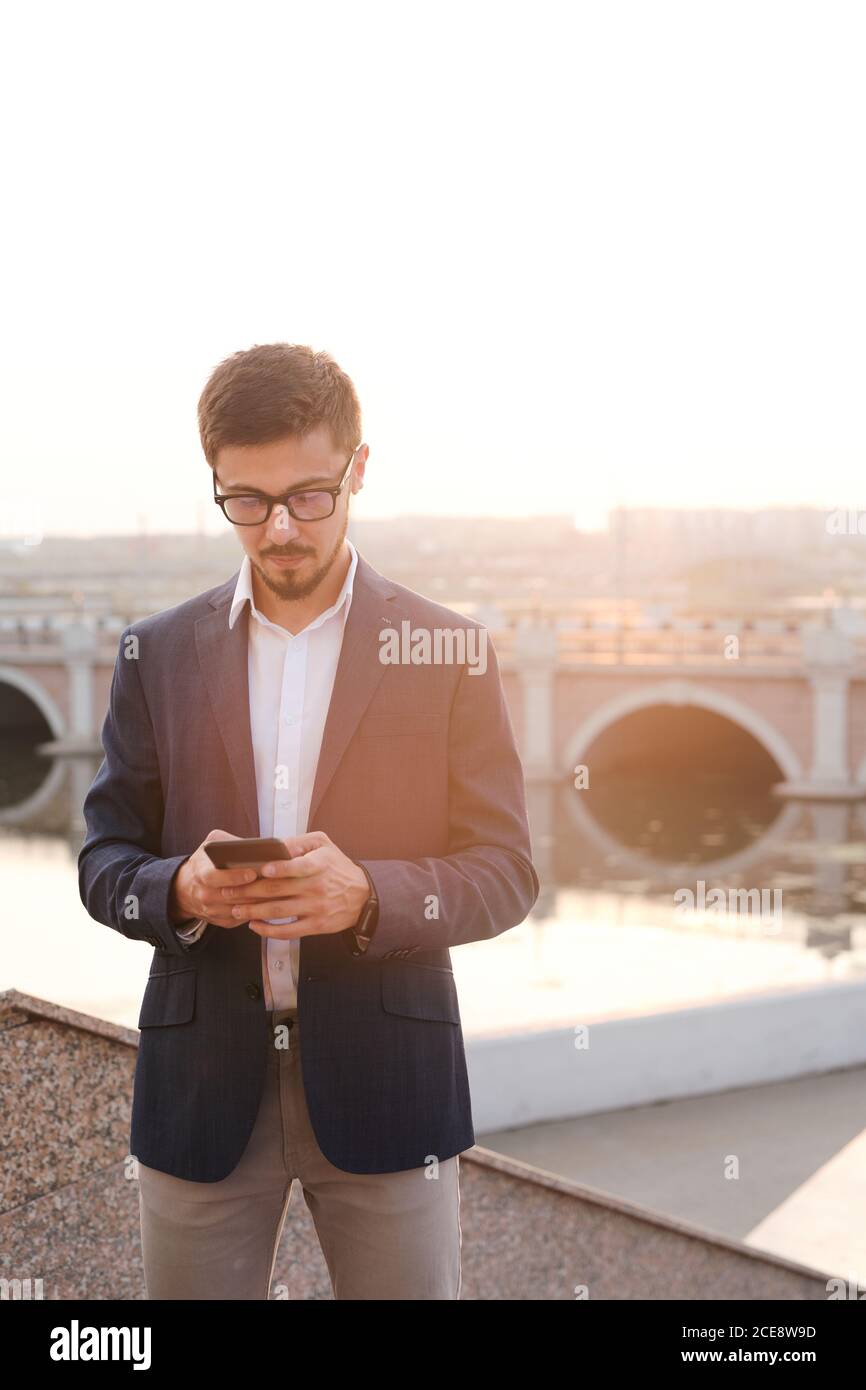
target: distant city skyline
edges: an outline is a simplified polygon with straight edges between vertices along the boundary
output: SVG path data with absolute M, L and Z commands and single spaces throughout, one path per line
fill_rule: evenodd
M 756 507 L 733 506 L 695 507 L 615 504 L 591 518 L 585 513 L 552 512 L 531 515 L 413 512 L 380 515 L 352 506 L 349 515 L 349 536 L 364 523 L 394 524 L 394 528 L 423 528 L 426 521 L 436 530 L 444 523 L 522 522 L 536 541 L 539 529 L 549 525 L 560 536 L 563 526 L 577 533 L 606 536 L 626 526 L 630 544 L 637 542 L 651 547 L 663 538 L 666 545 L 679 535 L 681 543 L 688 535 L 692 546 L 704 547 L 706 537 L 725 541 L 724 549 L 758 551 L 764 538 L 770 550 L 798 545 L 813 546 L 846 538 L 859 541 L 866 536 L 866 506 L 839 507 L 809 504 Z M 93 537 L 92 533 L 69 530 L 38 533 L 38 505 L 12 506 L 0 523 L 0 556 L 36 551 L 43 540 L 76 542 Z M 183 536 L 232 539 L 231 528 L 213 517 L 203 501 L 195 507 L 195 526 L 154 527 L 139 513 L 134 530 L 105 528 L 94 536 L 103 539 Z
M 736 499 L 711 504 L 674 502 L 663 506 L 657 499 L 621 500 L 595 500 L 574 510 L 552 506 L 535 512 L 525 509 L 451 510 L 447 508 L 408 506 L 401 510 L 365 502 L 363 492 L 351 498 L 350 521 L 413 521 L 454 519 L 527 520 L 535 524 L 548 518 L 558 521 L 567 520 L 577 531 L 606 533 L 618 511 L 638 516 L 668 515 L 694 518 L 704 514 L 724 517 L 818 512 L 846 517 L 843 528 L 850 530 L 852 516 L 862 516 L 860 534 L 866 534 L 866 477 L 861 496 L 838 499 L 749 503 Z M 232 532 L 213 502 L 209 492 L 204 498 L 189 497 L 170 514 L 139 506 L 109 505 L 105 499 L 99 499 L 100 519 L 82 518 L 75 525 L 76 508 L 63 509 L 58 498 L 46 501 L 31 491 L 16 488 L 0 491 L 0 548 L 31 534 L 55 538 L 204 534 L 213 538 Z M 365 492 L 374 490 L 369 472 Z
M 485 604 L 622 600 L 628 596 L 641 604 L 674 602 L 747 610 L 862 603 L 866 588 L 866 511 L 844 516 L 820 508 L 747 510 L 672 510 L 656 508 L 616 512 L 607 531 L 576 531 L 570 518 L 370 518 L 350 523 L 349 536 L 368 561 L 391 579 L 438 598 Z M 107 536 L 96 546 L 89 537 L 45 537 L 38 545 L 0 546 L 0 609 L 10 615 L 32 604 L 48 612 L 94 600 L 137 604 L 147 613 L 222 582 L 239 567 L 242 552 L 233 533 L 218 536 L 146 533 L 139 536 Z

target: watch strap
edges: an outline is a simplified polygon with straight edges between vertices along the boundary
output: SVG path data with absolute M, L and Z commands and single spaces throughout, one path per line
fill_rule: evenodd
M 364 873 L 369 885 L 369 895 L 356 924 L 351 930 L 355 943 L 357 954 L 365 952 L 374 934 L 378 920 L 379 900 L 375 885 L 366 867 L 362 864 L 358 864 Z

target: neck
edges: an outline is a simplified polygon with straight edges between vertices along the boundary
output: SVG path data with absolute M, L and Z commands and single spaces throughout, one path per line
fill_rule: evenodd
M 293 634 L 298 633 L 324 611 L 335 603 L 348 573 L 352 557 L 345 539 L 336 558 L 327 573 L 316 588 L 310 594 L 297 598 L 283 598 L 274 593 L 260 578 L 255 569 L 251 567 L 251 578 L 255 607 L 269 620 Z

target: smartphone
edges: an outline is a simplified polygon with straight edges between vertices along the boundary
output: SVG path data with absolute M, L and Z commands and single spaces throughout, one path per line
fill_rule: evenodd
M 290 859 L 291 855 L 284 842 L 276 838 L 251 838 L 231 840 L 217 840 L 204 844 L 204 850 L 217 869 L 231 869 L 245 867 L 253 867 L 276 860 Z

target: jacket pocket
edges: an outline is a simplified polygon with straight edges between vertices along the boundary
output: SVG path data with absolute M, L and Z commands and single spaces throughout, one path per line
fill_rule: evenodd
M 436 965 L 425 962 L 415 961 L 410 963 L 413 969 L 421 969 L 432 970 L 448 974 L 453 976 L 453 969 L 450 967 Z
M 191 967 L 184 969 L 150 975 L 142 1002 L 138 1023 L 139 1028 L 187 1023 L 193 1019 L 195 1007 L 196 983 L 196 970 Z
M 444 968 L 435 968 L 420 964 L 402 962 L 391 965 L 385 963 L 381 971 L 381 1004 L 386 1012 L 412 1018 L 456 1024 L 461 1023 L 456 985 L 452 972 Z
M 396 737 L 402 735 L 433 734 L 447 728 L 448 713 L 396 712 L 391 713 L 369 714 L 361 720 L 357 730 L 357 736 L 361 738 L 374 737 Z

